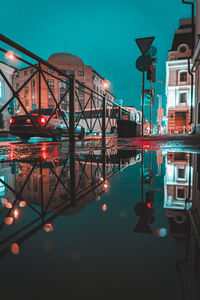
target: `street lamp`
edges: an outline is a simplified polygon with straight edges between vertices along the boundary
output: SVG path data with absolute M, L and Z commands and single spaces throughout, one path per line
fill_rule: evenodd
M 12 51 L 7 51 L 5 55 L 5 58 L 11 61 L 13 61 L 15 58 L 14 52 Z
M 102 85 L 104 89 L 108 89 L 110 86 L 110 82 L 107 80 L 103 80 L 103 84 Z

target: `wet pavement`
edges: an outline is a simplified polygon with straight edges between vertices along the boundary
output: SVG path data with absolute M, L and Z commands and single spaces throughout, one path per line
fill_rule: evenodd
M 200 196 L 200 145 L 183 139 L 165 140 L 129 139 L 125 140 L 113 138 L 106 140 L 106 148 L 102 148 L 101 140 L 76 141 L 75 149 L 66 141 L 55 143 L 49 141 L 25 144 L 15 141 L 0 145 L 0 255 L 1 297 L 6 300 L 15 299 L 106 299 L 140 300 L 147 299 L 181 300 L 190 299 L 198 300 L 200 296 Z

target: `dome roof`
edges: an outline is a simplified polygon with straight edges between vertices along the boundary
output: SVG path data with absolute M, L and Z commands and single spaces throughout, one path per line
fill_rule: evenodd
M 83 65 L 83 61 L 77 56 L 67 53 L 54 53 L 56 54 L 52 54 L 48 59 L 49 62 L 53 64 L 76 64 Z

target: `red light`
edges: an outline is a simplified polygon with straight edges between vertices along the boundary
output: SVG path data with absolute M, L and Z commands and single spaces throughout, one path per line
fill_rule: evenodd
M 128 117 L 124 117 L 124 120 L 128 120 Z
M 39 116 L 39 114 L 37 113 L 32 113 L 31 116 Z
M 149 202 L 148 201 L 147 205 L 150 209 L 151 207 L 151 203 Z
M 38 121 L 42 127 L 46 122 L 46 121 L 45 117 L 41 116 L 38 118 Z
M 11 123 L 9 124 L 13 124 L 15 122 L 14 118 L 11 118 L 9 122 Z
M 52 117 L 53 119 L 57 117 L 57 114 L 54 114 Z

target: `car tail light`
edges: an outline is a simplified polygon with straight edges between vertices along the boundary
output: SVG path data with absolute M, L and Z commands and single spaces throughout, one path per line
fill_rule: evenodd
M 46 121 L 46 118 L 44 116 L 40 116 L 38 119 L 38 121 L 41 126 L 45 125 Z
M 57 114 L 54 114 L 52 117 L 53 119 L 57 118 Z
M 9 122 L 11 123 L 9 124 L 11 124 L 15 123 L 15 119 L 13 118 L 11 118 Z
M 32 113 L 31 116 L 39 116 L 39 114 L 37 113 Z
M 124 117 L 124 120 L 128 120 L 128 117 Z

